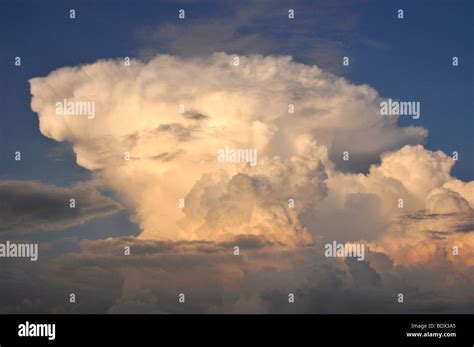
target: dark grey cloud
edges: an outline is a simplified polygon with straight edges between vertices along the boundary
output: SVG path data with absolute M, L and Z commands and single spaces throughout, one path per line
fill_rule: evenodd
M 0 232 L 38 230 L 55 230 L 65 228 L 84 223 L 94 218 L 109 215 L 119 211 L 122 207 L 112 199 L 102 195 L 90 184 L 79 184 L 72 187 L 61 187 L 32 181 L 0 180 Z M 75 199 L 75 208 L 70 208 L 70 199 Z
M 458 269 L 453 264 L 441 263 L 431 267 L 421 266 L 395 266 L 385 254 L 366 250 L 366 260 L 361 262 L 351 259 L 325 258 L 321 244 L 295 249 L 290 249 L 256 240 L 246 242 L 238 236 L 235 242 L 218 243 L 203 241 L 188 241 L 176 242 L 141 240 L 131 237 L 80 241 L 80 251 L 65 254 L 54 259 L 36 263 L 4 263 L 0 275 L 0 312 L 135 313 L 372 313 L 469 312 L 473 309 L 472 298 L 473 269 Z M 448 285 L 439 279 L 450 278 L 455 275 L 459 280 Z M 77 304 L 69 304 L 68 293 L 76 293 Z M 242 245 L 239 257 L 233 254 L 234 243 Z M 187 301 L 183 304 L 178 302 L 178 293 L 184 293 Z M 397 293 L 403 293 L 406 301 L 402 304 L 397 302 Z M 296 295 L 294 304 L 288 302 L 288 293 Z M 124 255 L 124 246 L 130 246 L 130 255 Z

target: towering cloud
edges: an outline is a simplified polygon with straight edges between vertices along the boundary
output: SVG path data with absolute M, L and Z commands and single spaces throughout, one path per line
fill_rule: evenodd
M 120 60 L 99 61 L 90 65 L 58 69 L 45 77 L 31 79 L 32 108 L 39 116 L 41 133 L 54 140 L 71 142 L 79 165 L 94 171 L 98 181 L 116 190 L 125 202 L 135 210 L 135 216 L 143 231 L 141 238 L 177 240 L 181 239 L 218 238 L 240 234 L 262 234 L 274 241 L 292 244 L 305 243 L 311 239 L 300 219 L 303 214 L 310 215 L 318 203 L 327 193 L 326 170 L 335 170 L 344 151 L 350 152 L 351 159 L 346 169 L 354 170 L 377 160 L 382 152 L 398 148 L 405 144 L 421 144 L 427 134 L 425 129 L 417 127 L 398 128 L 396 117 L 381 117 L 379 110 L 380 99 L 376 91 L 365 85 L 356 86 L 343 79 L 324 72 L 317 67 L 295 63 L 288 57 L 241 56 L 237 65 L 236 57 L 221 52 L 205 57 L 189 59 L 160 54 L 146 64 L 134 59 L 129 66 Z M 257 149 L 259 163 L 255 168 L 236 163 L 219 163 L 216 159 L 217 150 L 226 148 Z M 55 113 L 55 104 L 64 100 L 75 102 L 95 102 L 96 115 L 94 119 L 83 116 L 64 116 Z M 400 186 L 419 198 L 430 188 L 413 175 L 413 182 Z M 409 169 L 401 167 L 392 170 L 390 174 L 375 172 L 375 176 L 395 181 Z M 395 160 L 405 152 L 386 157 L 385 161 Z M 179 199 L 185 199 L 185 209 L 178 208 Z M 294 209 L 288 205 L 289 198 L 295 201 Z
M 437 307 L 439 311 L 470 311 L 474 258 L 474 182 L 463 182 L 450 175 L 454 161 L 441 151 L 429 151 L 422 146 L 428 131 L 420 127 L 398 127 L 396 117 L 382 116 L 379 111 L 380 99 L 376 91 L 365 85 L 357 86 L 314 67 L 296 63 L 287 57 L 240 56 L 238 66 L 234 56 L 218 53 L 206 57 L 188 58 L 160 55 L 146 63 L 134 59 L 128 67 L 122 60 L 99 61 L 93 64 L 53 71 L 46 77 L 31 79 L 32 109 L 38 113 L 41 132 L 52 140 L 71 142 L 79 164 L 93 172 L 95 183 L 111 188 L 131 210 L 142 231 L 139 238 L 118 238 L 82 242 L 80 251 L 59 257 L 42 268 L 52 280 L 40 284 L 61 291 L 73 282 L 91 301 L 80 309 L 119 312 L 322 312 L 424 312 Z M 323 244 L 334 241 L 363 243 L 366 247 L 365 260 L 326 258 Z M 54 104 L 65 99 L 74 102 L 95 102 L 95 118 L 56 114 Z M 256 150 L 256 165 L 240 160 L 218 161 L 218 154 L 221 149 Z M 40 303 L 27 303 L 18 310 L 63 311 L 64 305 L 45 295 Z M 176 303 L 176 293 L 186 286 L 189 299 L 186 309 Z M 283 305 L 290 291 L 298 297 L 294 306 Z M 395 294 L 403 291 L 407 304 L 397 305 Z M 131 246 L 131 256 L 122 256 L 124 246 Z M 240 256 L 233 255 L 234 245 L 240 246 Z M 14 312 L 17 308 L 9 304 L 3 310 Z M 349 161 L 341 160 L 347 151 Z M 83 281 L 85 275 L 95 281 Z

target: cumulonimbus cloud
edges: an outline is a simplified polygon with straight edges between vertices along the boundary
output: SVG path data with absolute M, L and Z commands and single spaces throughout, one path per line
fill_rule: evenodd
M 32 109 L 39 115 L 41 133 L 52 139 L 72 143 L 78 164 L 94 172 L 95 181 L 115 190 L 125 204 L 131 208 L 142 232 L 139 238 L 120 238 L 81 242 L 81 251 L 60 257 L 43 267 L 58 292 L 74 283 L 91 301 L 80 309 L 116 312 L 329 312 L 422 312 L 431 310 L 434 305 L 444 312 L 471 311 L 474 256 L 474 182 L 463 182 L 451 176 L 454 160 L 441 151 L 429 151 L 422 146 L 428 131 L 420 127 L 398 127 L 396 118 L 379 115 L 380 97 L 372 87 L 356 85 L 311 66 L 296 63 L 287 57 L 242 56 L 237 67 L 234 56 L 221 53 L 199 58 L 181 58 L 162 54 L 145 63 L 133 59 L 128 67 L 122 60 L 109 60 L 72 68 L 61 68 L 44 77 L 31 79 Z M 323 257 L 325 241 L 362 242 L 366 247 L 365 261 Z M 96 118 L 56 115 L 54 103 L 63 100 L 96 102 Z M 254 166 L 241 163 L 223 163 L 216 161 L 217 150 L 224 148 L 257 149 L 258 163 Z M 64 312 L 64 305 L 45 295 L 40 303 L 28 303 L 22 310 L 52 311 Z M 184 287 L 189 289 L 186 309 L 176 304 L 176 295 Z M 351 153 L 343 173 L 338 162 L 344 151 Z M 290 291 L 298 297 L 294 306 L 283 305 Z M 404 293 L 407 300 L 403 306 L 395 303 L 398 290 Z M 231 252 L 238 244 L 242 253 L 237 257 Z M 123 248 L 131 246 L 131 256 L 123 256 Z M 361 164 L 370 164 L 365 172 L 357 172 Z M 17 309 L 8 302 L 3 311 Z M 130 160 L 124 160 L 124 152 L 130 153 Z M 86 276 L 101 282 L 82 280 Z M 296 113 L 288 112 L 291 103 Z
M 146 64 L 134 59 L 129 65 L 120 60 L 109 60 L 72 68 L 57 69 L 45 77 L 31 79 L 32 108 L 39 116 L 41 133 L 54 140 L 71 142 L 79 165 L 96 172 L 101 182 L 118 191 L 124 201 L 132 207 L 143 232 L 141 237 L 172 240 L 254 233 L 263 229 L 273 241 L 304 243 L 309 238 L 304 226 L 300 226 L 299 215 L 327 194 L 325 170 L 331 170 L 345 151 L 350 152 L 352 165 L 379 157 L 380 153 L 409 144 L 422 143 L 428 133 L 421 127 L 398 127 L 396 117 L 381 117 L 379 110 L 380 98 L 375 90 L 365 85 L 356 86 L 343 79 L 327 73 L 314 66 L 308 66 L 294 62 L 288 57 L 241 56 L 236 66 L 236 57 L 221 52 L 206 57 L 196 58 L 182 58 L 160 54 Z M 223 231 L 204 230 L 208 224 L 189 221 L 195 201 L 190 200 L 184 210 L 178 207 L 178 201 L 185 198 L 204 175 L 224 171 L 228 178 L 215 198 L 219 200 L 246 199 L 254 206 L 237 218 L 245 216 L 246 222 L 238 223 Z M 267 169 L 256 167 L 253 171 L 243 165 L 217 163 L 216 152 L 225 147 L 257 150 L 259 162 Z M 96 118 L 56 115 L 55 104 L 65 99 L 72 101 L 90 101 L 95 103 Z M 241 184 L 256 190 L 259 184 L 267 185 L 270 193 L 250 192 L 237 196 L 227 191 Z M 199 211 L 200 219 L 217 221 L 219 213 L 215 210 Z M 272 232 L 268 222 L 272 220 L 285 222 L 280 232 Z M 288 199 L 293 199 L 300 210 L 289 210 Z M 238 208 L 229 202 L 218 207 L 230 206 L 236 214 Z M 304 169 L 305 161 L 316 162 Z M 307 170 L 301 177 L 294 173 Z M 126 151 L 131 159 L 124 161 Z M 192 224 L 198 229 L 189 229 Z

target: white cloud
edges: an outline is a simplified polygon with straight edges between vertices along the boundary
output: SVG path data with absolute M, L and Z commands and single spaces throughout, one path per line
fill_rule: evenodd
M 295 63 L 288 57 L 241 56 L 239 66 L 233 66 L 233 56 L 217 53 L 207 57 L 195 58 L 181 58 L 160 54 L 146 64 L 134 59 L 128 67 L 119 60 L 99 61 L 90 65 L 56 70 L 45 77 L 31 79 L 32 108 L 39 116 L 41 133 L 55 140 L 71 142 L 79 165 L 95 171 L 101 182 L 118 191 L 122 197 L 136 212 L 136 217 L 143 231 L 142 237 L 164 239 L 193 239 L 196 235 L 183 233 L 176 223 L 184 216 L 178 206 L 178 200 L 184 197 L 204 174 L 223 169 L 231 177 L 244 169 L 235 165 L 217 164 L 216 151 L 224 147 L 257 149 L 259 161 L 269 160 L 275 156 L 288 161 L 293 155 L 310 156 L 321 159 L 329 169 L 335 165 L 330 161 L 339 158 L 346 149 L 351 153 L 351 166 L 371 159 L 376 160 L 382 152 L 400 147 L 404 144 L 423 142 L 427 132 L 421 127 L 397 127 L 396 118 L 382 117 L 379 113 L 379 98 L 375 90 L 365 85 L 356 86 L 343 79 L 324 72 L 317 67 Z M 74 101 L 95 101 L 97 117 L 93 120 L 78 116 L 59 116 L 54 113 L 54 103 L 65 98 Z M 289 183 L 292 191 L 287 191 L 307 203 L 314 189 L 322 184 L 319 178 L 309 174 Z M 277 214 L 292 225 L 291 213 L 262 205 L 262 213 Z M 295 115 L 290 115 L 287 109 L 290 103 L 295 105 Z M 284 204 L 290 196 L 280 195 L 278 205 Z M 123 161 L 124 152 L 131 152 L 131 161 Z M 180 103 L 185 105 L 186 113 L 178 113 Z M 280 189 L 288 182 L 282 182 Z
M 116 283 L 122 277 L 122 290 L 109 308 L 111 312 L 180 312 L 184 309 L 172 304 L 176 292 L 185 285 L 198 300 L 187 309 L 193 312 L 292 312 L 281 303 L 291 289 L 303 298 L 292 308 L 298 312 L 373 312 L 378 309 L 392 312 L 425 311 L 436 305 L 445 311 L 462 311 L 472 296 L 474 245 L 474 182 L 463 182 L 450 175 L 454 161 L 441 151 L 429 151 L 422 146 L 428 131 L 420 127 L 398 127 L 396 118 L 382 117 L 379 112 L 380 98 L 375 90 L 365 85 L 357 86 L 317 68 L 296 63 L 287 57 L 242 56 L 238 67 L 232 65 L 233 56 L 220 53 L 205 57 L 186 59 L 160 54 L 146 64 L 135 60 L 128 68 L 119 60 L 102 61 L 81 67 L 59 69 L 46 77 L 31 79 L 32 109 L 39 114 L 41 132 L 56 141 L 71 141 L 79 164 L 94 172 L 97 181 L 117 191 L 124 202 L 135 211 L 135 219 L 143 231 L 138 239 L 114 239 L 84 244 L 80 253 L 59 259 L 53 264 L 60 275 L 68 265 L 84 258 L 102 262 L 103 270 Z M 368 246 L 366 262 L 359 264 L 346 259 L 324 259 L 322 245 L 328 240 L 362 242 Z M 95 120 L 55 116 L 53 105 L 58 98 L 79 99 L 90 98 L 97 103 Z M 225 147 L 258 150 L 258 166 L 216 162 L 217 150 Z M 410 300 L 404 308 L 392 304 L 394 288 L 402 288 Z M 138 253 L 129 260 L 115 255 L 123 246 L 123 241 L 132 244 Z M 232 255 L 233 245 L 253 245 L 239 257 Z M 340 171 L 342 151 L 351 153 L 345 172 Z M 371 163 L 367 173 L 358 173 L 353 169 Z M 111 258 L 115 267 L 120 260 L 119 275 L 109 268 Z M 295 115 L 288 114 L 289 103 L 295 104 Z M 124 151 L 131 152 L 131 161 L 123 161 Z M 185 104 L 186 113 L 178 113 L 179 104 Z M 185 198 L 185 208 L 179 208 L 180 198 Z M 289 207 L 289 199 L 294 199 L 295 207 Z

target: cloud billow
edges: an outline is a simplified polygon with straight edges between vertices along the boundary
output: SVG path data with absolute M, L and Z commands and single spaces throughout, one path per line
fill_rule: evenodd
M 46 266 L 59 289 L 73 282 L 107 312 L 316 312 L 320 313 L 413 312 L 467 312 L 471 311 L 474 256 L 474 182 L 463 182 L 450 175 L 455 161 L 442 151 L 430 151 L 422 147 L 429 132 L 421 127 L 399 127 L 396 116 L 381 116 L 379 108 L 381 97 L 368 85 L 355 85 L 315 67 L 297 63 L 288 57 L 240 56 L 238 67 L 232 54 L 218 53 L 189 59 L 159 54 L 145 63 L 134 59 L 128 67 L 118 58 L 72 68 L 66 67 L 31 80 L 32 110 L 38 113 L 41 134 L 57 141 L 71 142 L 79 165 L 93 172 L 94 184 L 114 190 L 142 230 L 138 238 L 120 238 L 81 242 L 81 251 L 59 257 Z M 97 116 L 93 119 L 55 115 L 54 103 L 59 98 L 95 101 Z M 367 247 L 364 261 L 324 257 L 325 242 L 359 242 Z M 258 153 L 258 164 L 217 161 L 217 152 L 224 148 L 252 149 Z M 83 282 L 83 276 L 99 280 L 102 288 L 120 287 L 112 299 Z M 176 294 L 188 287 L 189 306 L 176 305 Z M 395 299 L 398 292 L 404 292 L 407 302 L 401 306 Z M 298 300 L 288 307 L 287 296 L 292 291 Z M 124 246 L 131 246 L 131 256 L 123 256 Z M 240 256 L 232 255 L 235 245 L 242 247 Z M 346 150 L 351 158 L 345 163 L 341 158 Z M 55 299 L 44 298 L 49 304 L 55 307 Z M 290 104 L 294 105 L 294 115 L 288 112 Z
M 428 132 L 420 127 L 397 127 L 396 117 L 381 117 L 379 111 L 380 98 L 375 90 L 365 85 L 356 86 L 345 80 L 325 72 L 317 67 L 294 62 L 288 57 L 239 56 L 239 66 L 234 65 L 235 57 L 224 53 L 216 53 L 206 57 L 184 58 L 160 54 L 146 63 L 133 59 L 129 67 L 120 60 L 107 60 L 77 67 L 59 69 L 44 77 L 31 79 L 32 109 L 38 113 L 41 133 L 55 141 L 71 141 L 79 165 L 96 172 L 101 183 L 117 191 L 135 213 L 143 232 L 141 237 L 166 240 L 193 239 L 206 233 L 181 229 L 178 222 L 183 216 L 183 211 L 177 207 L 177 201 L 184 198 L 203 175 L 224 170 L 230 178 L 243 170 L 241 165 L 223 164 L 216 162 L 216 151 L 226 147 L 256 149 L 260 161 L 289 160 L 295 156 L 318 161 L 329 170 L 345 151 L 349 151 L 354 170 L 370 158 L 376 161 L 381 153 L 398 148 L 405 144 L 423 143 Z M 68 117 L 55 114 L 53 106 L 57 99 L 95 101 L 97 116 L 92 120 L 82 117 Z M 311 203 L 306 190 L 294 188 L 287 196 L 272 196 L 265 206 L 286 203 L 292 197 L 300 207 Z M 324 176 L 305 176 L 308 182 L 286 182 L 301 187 L 324 186 Z M 230 233 L 252 233 L 251 226 Z M 293 213 L 282 207 L 275 215 Z M 288 114 L 289 104 L 295 105 L 295 114 Z M 125 151 L 130 153 L 131 160 L 123 160 Z M 270 174 L 256 167 L 259 176 Z M 326 193 L 312 189 L 317 197 Z M 279 241 L 278 236 L 275 232 L 271 237 Z

